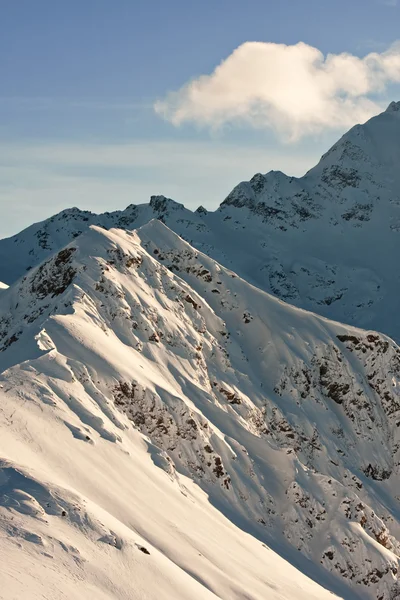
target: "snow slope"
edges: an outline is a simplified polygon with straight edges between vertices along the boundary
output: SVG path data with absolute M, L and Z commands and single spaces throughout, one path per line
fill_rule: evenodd
M 383 331 L 400 341 L 400 325 L 397 316 L 399 277 L 397 261 L 400 245 L 400 177 L 398 167 L 400 152 L 400 103 L 392 103 L 385 112 L 362 125 L 355 126 L 324 155 L 318 165 L 301 178 L 289 177 L 280 172 L 271 172 L 266 175 L 256 174 L 250 181 L 239 184 L 214 213 L 200 208 L 194 213 L 164 196 L 153 197 L 148 205 L 129 206 L 126 210 L 98 215 L 76 209 L 69 209 L 6 240 L 0 240 L 0 280 L 11 283 L 46 257 L 66 244 L 92 224 L 107 227 L 137 228 L 153 218 L 159 218 L 187 241 L 257 286 L 295 305 L 343 322 Z
M 340 325 L 286 304 L 256 288 L 182 240 L 157 219 L 134 232 L 92 227 L 0 295 L 0 446 L 2 461 L 0 476 L 1 552 L 6 558 L 6 597 L 45 598 L 51 589 L 51 597 L 144 598 L 300 599 L 337 597 L 392 600 L 398 596 L 399 514 L 398 509 L 400 348 L 385 336 Z
M 122 419 L 122 428 L 109 423 L 110 431 L 118 431 L 118 444 L 103 438 L 57 395 L 47 392 L 44 402 L 37 388 L 28 399 L 6 388 L 1 394 L 1 424 L 0 517 L 1 598 L 52 599 L 166 599 L 265 598 L 265 592 L 271 598 L 329 599 L 334 597 L 301 573 L 259 541 L 234 526 L 209 504 L 205 495 L 191 481 L 181 477 L 179 482 L 160 468 L 166 461 L 161 453 Z M 55 372 L 61 363 L 56 360 L 46 372 L 50 381 L 61 381 Z M 77 399 L 78 406 L 85 400 L 81 394 Z M 26 366 L 33 370 L 37 364 L 30 363 Z

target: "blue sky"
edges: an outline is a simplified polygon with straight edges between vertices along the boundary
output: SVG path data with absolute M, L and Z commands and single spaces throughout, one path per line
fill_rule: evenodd
M 8 235 L 63 208 L 75 205 L 97 211 L 125 208 L 126 204 L 147 202 L 150 194 L 164 193 L 194 209 L 201 203 L 209 208 L 216 207 L 235 184 L 259 171 L 278 169 L 300 176 L 350 125 L 380 110 L 390 100 L 400 98 L 397 59 L 400 53 L 397 47 L 390 55 L 391 70 L 389 75 L 386 54 L 399 37 L 400 9 L 395 0 L 335 0 L 282 0 L 275 2 L 256 0 L 204 0 L 199 4 L 177 0 L 145 2 L 130 0 L 71 0 L 64 2 L 45 0 L 0 0 L 0 237 Z M 338 60 L 323 70 L 341 81 L 333 93 L 323 98 L 311 79 L 304 88 L 300 80 L 293 88 L 293 73 L 286 69 L 286 98 L 269 94 L 276 84 L 269 67 L 283 58 L 283 45 L 296 48 L 299 41 L 304 43 L 294 55 L 309 72 L 309 52 L 360 57 L 376 52 L 379 56 L 379 69 L 386 69 L 382 85 L 369 84 L 354 97 L 348 82 L 348 70 Z M 316 119 L 305 111 L 313 103 L 323 113 Z M 222 73 L 213 71 L 238 48 L 242 53 L 232 55 Z M 210 76 L 198 84 L 195 95 L 188 83 L 203 75 Z M 360 75 L 366 64 L 348 64 Z M 261 96 L 262 106 L 254 117 L 254 104 Z M 236 87 L 233 102 L 228 93 L 233 83 Z M 320 82 L 321 69 L 309 75 Z M 244 44 L 255 41 L 264 43 L 258 47 Z M 351 102 L 342 104 L 344 94 Z

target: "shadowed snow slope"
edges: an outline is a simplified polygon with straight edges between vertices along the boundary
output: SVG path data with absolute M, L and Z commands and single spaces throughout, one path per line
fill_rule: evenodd
M 5 573 L 1 581 L 7 597 L 125 598 L 316 599 L 337 597 L 393 600 L 400 592 L 397 580 L 400 539 L 398 501 L 399 494 L 400 350 L 392 340 L 382 335 L 344 326 L 289 305 L 261 291 L 186 243 L 156 219 L 134 232 L 93 227 L 0 294 L 0 551 Z
M 58 250 L 91 225 L 132 229 L 141 226 L 153 218 L 160 219 L 193 246 L 209 255 L 257 286 L 295 305 L 346 323 L 381 330 L 400 341 L 400 323 L 397 317 L 399 281 L 397 259 L 400 249 L 400 175 L 398 167 L 400 152 L 400 103 L 392 103 L 385 112 L 362 125 L 355 126 L 324 155 L 318 165 L 301 178 L 289 177 L 280 172 L 271 172 L 265 175 L 257 174 L 248 182 L 241 182 L 214 213 L 200 208 L 194 213 L 164 196 L 153 196 L 149 204 L 131 205 L 126 210 L 98 215 L 77 209 L 66 210 L 41 223 L 33 225 L 14 237 L 0 241 L 0 279 L 10 284 L 42 261 L 45 257 Z

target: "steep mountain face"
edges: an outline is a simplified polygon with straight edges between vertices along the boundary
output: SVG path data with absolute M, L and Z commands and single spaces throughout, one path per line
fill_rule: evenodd
M 391 600 L 400 597 L 397 579 L 400 550 L 399 507 L 400 349 L 389 337 L 341 325 L 286 304 L 251 285 L 187 243 L 156 219 L 134 232 L 92 227 L 32 270 L 0 296 L 0 451 L 0 525 L 3 535 L 0 550 L 7 558 L 6 583 L 17 597 L 28 582 L 37 598 L 41 597 L 46 576 L 53 591 L 69 597 L 124 598 L 145 594 L 150 598 L 275 598 L 300 599 L 337 597 Z M 25 580 L 15 576 L 22 564 L 26 565 Z
M 400 324 L 397 318 L 399 276 L 396 259 L 400 246 L 400 176 L 398 168 L 400 153 L 400 103 L 392 103 L 384 113 L 352 129 L 337 142 L 314 169 L 301 178 L 289 177 L 280 172 L 271 172 L 266 175 L 257 174 L 250 181 L 239 184 L 215 212 L 208 212 L 201 207 L 194 213 L 173 201 L 160 196 L 152 198 L 149 205 L 130 206 L 124 211 L 97 215 L 76 209 L 67 210 L 8 239 L 0 241 L 0 280 L 10 283 L 93 224 L 105 227 L 137 228 L 153 218 L 158 218 L 195 247 L 217 260 L 257 286 L 295 305 L 347 323 L 382 331 L 400 340 Z
M 398 167 L 400 156 L 400 103 L 392 103 L 386 112 L 372 119 L 364 125 L 357 125 L 335 144 L 315 168 L 299 179 L 288 177 L 278 172 L 254 176 L 252 181 L 238 185 L 222 204 L 217 212 L 237 233 L 238 243 L 246 237 L 246 256 L 242 260 L 240 271 L 261 287 L 294 304 L 349 323 L 376 328 L 398 337 L 400 332 L 396 317 L 399 276 L 394 258 L 399 250 L 400 212 L 400 178 Z

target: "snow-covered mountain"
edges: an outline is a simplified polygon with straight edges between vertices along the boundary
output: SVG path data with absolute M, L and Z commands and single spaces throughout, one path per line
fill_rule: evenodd
M 291 306 L 263 292 L 178 237 L 157 218 L 134 232 L 92 226 L 0 294 L 0 527 L 0 553 L 5 570 L 1 585 L 9 597 L 32 597 L 158 598 L 287 599 L 363 598 L 393 600 L 400 595 L 397 579 L 400 550 L 399 488 L 400 348 L 388 337 L 338 324 Z
M 137 228 L 155 217 L 160 219 L 187 241 L 257 286 L 295 305 L 347 323 L 380 330 L 400 341 L 400 326 L 397 318 L 399 279 L 397 261 L 400 245 L 400 103 L 392 103 L 385 112 L 362 125 L 355 126 L 324 155 L 318 165 L 301 178 L 289 177 L 280 172 L 271 172 L 266 175 L 257 174 L 250 181 L 239 184 L 214 213 L 200 208 L 194 213 L 173 201 L 160 196 L 151 198 L 150 204 L 130 206 L 124 211 L 97 215 L 76 209 L 69 209 L 8 239 L 0 241 L 0 280 L 10 283 L 93 224 L 108 227 Z
M 342 321 L 387 332 L 399 339 L 400 328 L 396 318 L 398 305 L 399 274 L 395 257 L 400 249 L 400 175 L 398 167 L 400 160 L 400 103 L 392 103 L 385 112 L 362 125 L 355 126 L 334 145 L 321 159 L 318 165 L 301 178 L 296 179 L 277 172 L 254 176 L 250 182 L 241 184 L 234 189 L 217 211 L 236 234 L 240 249 L 245 247 L 245 257 L 236 259 L 241 271 L 259 286 L 294 304 Z M 230 248 L 223 248 L 228 256 L 235 244 L 235 239 Z
M 114 228 L 133 229 L 141 226 L 155 218 L 166 220 L 178 230 L 185 220 L 192 225 L 195 221 L 202 226 L 201 216 L 196 217 L 192 212 L 174 201 L 163 196 L 153 196 L 148 204 L 131 205 L 122 211 L 107 212 L 99 215 L 76 208 L 67 209 L 42 222 L 36 223 L 13 237 L 0 240 L 0 279 L 9 285 L 18 279 L 33 267 L 80 235 L 92 225 L 100 226 L 106 229 Z

